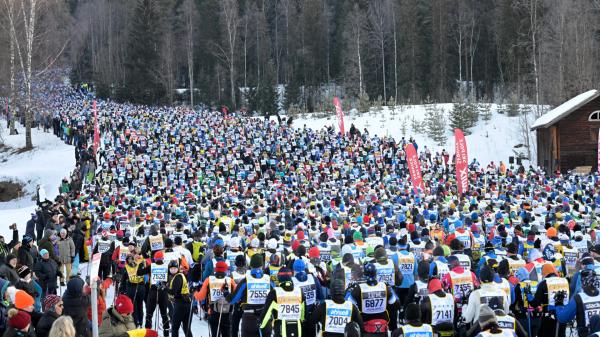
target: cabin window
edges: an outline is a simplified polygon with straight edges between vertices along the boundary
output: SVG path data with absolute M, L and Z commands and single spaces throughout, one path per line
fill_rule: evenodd
M 596 110 L 589 115 L 589 119 L 588 120 L 592 122 L 600 122 L 600 110 Z

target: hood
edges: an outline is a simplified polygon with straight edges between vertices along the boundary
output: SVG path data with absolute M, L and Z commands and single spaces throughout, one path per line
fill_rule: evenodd
M 75 278 L 71 279 L 67 284 L 65 294 L 64 292 L 64 297 L 79 297 L 83 295 L 83 293 L 84 281 L 80 278 Z

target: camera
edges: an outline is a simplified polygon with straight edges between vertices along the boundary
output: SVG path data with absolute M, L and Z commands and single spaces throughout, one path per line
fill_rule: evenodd
M 17 225 L 18 224 L 14 223 L 13 224 L 9 226 L 9 229 L 13 230 L 13 231 L 17 230 Z

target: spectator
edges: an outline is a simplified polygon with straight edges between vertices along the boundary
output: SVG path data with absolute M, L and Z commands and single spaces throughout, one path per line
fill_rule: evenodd
M 64 305 L 63 314 L 72 317 L 75 328 L 77 337 L 88 337 L 88 330 L 89 322 L 87 316 L 87 309 L 90 304 L 89 291 L 89 287 L 86 287 L 86 291 L 84 291 L 84 281 L 78 277 L 72 277 L 67 283 L 66 290 L 63 296 L 63 301 Z
M 99 333 L 99 337 L 118 337 L 130 330 L 136 329 L 132 314 L 134 310 L 133 303 L 130 298 L 125 295 L 120 295 L 116 298 L 114 306 L 110 308 L 103 314 L 102 323 Z
M 58 265 L 54 260 L 50 258 L 50 254 L 48 250 L 44 249 L 39 251 L 42 258 L 35 264 L 34 269 L 40 283 L 42 290 L 42 297 L 44 297 L 48 294 L 56 294 L 57 284 L 57 277 L 62 275 L 58 269 Z
M 36 337 L 47 337 L 52 327 L 54 322 L 62 315 L 63 309 L 63 303 L 61 297 L 56 295 L 51 294 L 44 297 L 44 313 L 41 318 L 36 327 Z
M 34 264 L 33 251 L 32 253 L 33 247 L 33 239 L 30 235 L 25 235 L 22 240 L 21 246 L 18 249 L 17 254 L 18 260 L 18 264 L 22 266 L 26 266 L 31 269 Z
M 16 309 L 10 309 L 8 312 L 8 327 L 4 333 L 3 337 L 35 337 L 35 333 L 30 329 L 31 325 L 31 317 L 26 312 L 20 311 Z
M 67 235 L 67 230 L 63 228 L 60 231 L 59 238 L 57 243 L 58 253 L 58 260 L 60 267 L 60 271 L 63 276 L 61 276 L 61 286 L 65 286 L 65 277 L 70 277 L 72 269 L 72 264 L 74 260 L 75 254 L 75 246 L 72 238 Z
M 17 261 L 17 257 L 13 254 L 8 254 L 6 257 L 6 262 L 0 266 L 0 277 L 5 279 L 9 281 L 12 285 L 16 285 L 19 279 L 19 277 L 16 271 Z
M 76 337 L 76 330 L 74 326 L 73 321 L 69 316 L 63 316 L 58 318 L 54 322 L 50 331 L 49 332 L 48 337 Z

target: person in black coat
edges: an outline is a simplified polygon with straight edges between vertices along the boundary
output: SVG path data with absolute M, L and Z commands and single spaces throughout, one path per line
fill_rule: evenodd
M 38 219 L 38 217 L 36 213 L 32 213 L 31 218 L 31 219 L 27 221 L 25 235 L 29 235 L 31 237 L 35 240 L 35 236 L 36 226 Z
M 63 315 L 67 315 L 72 318 L 76 331 L 76 337 L 88 337 L 88 322 L 87 311 L 90 304 L 89 290 L 84 292 L 84 286 L 85 282 L 80 278 L 75 276 L 70 279 L 67 284 L 65 293 L 63 295 L 63 305 L 64 303 Z
M 16 224 L 13 224 L 11 227 L 13 231 L 12 238 L 12 239 L 9 243 L 5 243 L 5 240 L 4 236 L 0 235 L 0 263 L 2 263 L 6 261 L 6 257 L 13 248 L 13 247 L 19 243 L 18 234 L 18 232 L 16 228 Z
M 63 303 L 61 297 L 56 295 L 50 294 L 45 297 L 43 302 L 44 308 L 44 313 L 40 319 L 36 326 L 36 337 L 48 337 L 48 334 L 51 329 L 54 322 L 63 312 Z
M 42 289 L 42 295 L 43 299 L 47 294 L 55 294 L 58 286 L 57 278 L 63 275 L 59 270 L 56 261 L 50 258 L 49 252 L 45 249 L 42 249 L 39 254 L 43 257 L 34 265 L 34 271 L 37 277 L 40 285 Z
M 26 266 L 30 269 L 32 269 L 34 264 L 34 259 L 32 251 L 32 245 L 34 240 L 30 235 L 25 235 L 22 240 L 22 243 L 17 252 L 18 264 L 22 266 Z
M 85 261 L 82 261 L 85 255 L 85 248 L 86 250 L 85 241 L 85 224 L 81 221 L 76 227 L 71 236 L 75 247 L 75 251 L 76 259 L 79 258 L 80 263 Z
M 8 254 L 6 257 L 6 262 L 0 266 L 0 277 L 5 279 L 9 281 L 11 285 L 15 285 L 19 281 L 19 277 L 16 269 L 17 261 L 17 257 L 13 254 Z

